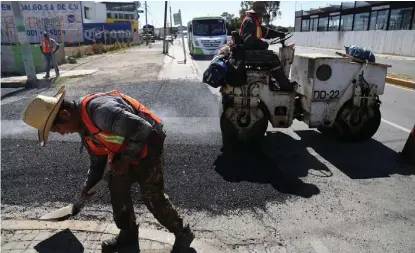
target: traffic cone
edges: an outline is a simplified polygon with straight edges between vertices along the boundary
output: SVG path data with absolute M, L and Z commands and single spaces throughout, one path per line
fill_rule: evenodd
M 400 154 L 400 155 L 405 161 L 414 165 L 415 165 L 415 124 L 410 134 L 402 151 Z

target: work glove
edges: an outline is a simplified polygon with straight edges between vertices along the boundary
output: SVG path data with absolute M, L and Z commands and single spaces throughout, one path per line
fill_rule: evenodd
M 90 188 L 86 186 L 84 186 L 81 191 L 81 199 L 86 201 L 90 199 L 96 192 L 95 191 L 91 193 L 88 193 L 88 192 Z

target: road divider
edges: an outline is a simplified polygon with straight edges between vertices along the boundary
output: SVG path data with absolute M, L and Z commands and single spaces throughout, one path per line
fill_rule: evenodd
M 386 77 L 385 82 L 392 84 L 409 88 L 414 89 L 415 89 L 415 82 L 413 81 L 403 79 L 387 76 Z

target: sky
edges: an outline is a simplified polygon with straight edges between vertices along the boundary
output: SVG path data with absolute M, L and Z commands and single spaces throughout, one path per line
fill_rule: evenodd
M 171 7 L 172 14 L 178 12 L 179 8 L 182 14 L 183 24 L 184 25 L 194 17 L 208 15 L 219 15 L 225 12 L 236 15 L 239 15 L 240 1 L 167 1 Z M 283 14 L 272 22 L 274 25 L 287 26 L 294 26 L 294 14 L 296 10 L 308 10 L 311 8 L 315 8 L 324 7 L 333 4 L 338 4 L 342 1 L 280 1 L 280 10 Z M 148 23 L 157 27 L 163 27 L 164 17 L 164 1 L 147 1 L 148 9 Z M 145 15 L 143 12 L 140 16 L 140 26 L 145 25 Z M 144 1 L 140 1 L 142 5 L 140 9 L 144 9 Z M 167 15 L 171 15 L 169 11 Z

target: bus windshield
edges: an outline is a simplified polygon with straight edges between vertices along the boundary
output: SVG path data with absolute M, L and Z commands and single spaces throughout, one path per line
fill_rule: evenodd
M 196 36 L 210 36 L 225 35 L 226 33 L 225 23 L 223 19 L 218 19 L 216 20 L 193 20 L 193 34 Z

